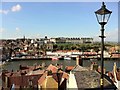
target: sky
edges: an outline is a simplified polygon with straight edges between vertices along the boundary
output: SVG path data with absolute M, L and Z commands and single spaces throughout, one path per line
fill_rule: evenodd
M 100 36 L 101 33 L 100 28 L 101 28 L 97 21 L 96 17 L 94 12 L 99 9 L 101 8 L 101 2 L 3 2 L 1 3 L 0 12 L 0 21 L 1 19 L 0 26 L 0 39 L 12 39 L 21 38 L 24 36 L 26 36 L 28 38 L 41 38 L 47 35 L 49 38 L 54 37 L 81 37 L 79 38 L 86 37 L 93 37 L 95 41 L 96 40 L 100 40 L 99 36 Z M 105 31 L 106 41 L 118 41 L 118 2 L 105 2 L 106 6 L 112 13 L 107 25 L 105 25 Z

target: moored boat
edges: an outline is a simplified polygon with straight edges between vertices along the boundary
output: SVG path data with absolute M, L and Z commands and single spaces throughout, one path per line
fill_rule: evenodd
M 59 60 L 58 57 L 52 57 L 52 60 Z
M 64 56 L 64 60 L 71 60 L 71 57 L 69 56 Z

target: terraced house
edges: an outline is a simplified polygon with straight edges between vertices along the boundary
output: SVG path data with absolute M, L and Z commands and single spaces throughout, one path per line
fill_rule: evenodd
M 2 77 L 3 85 L 3 90 L 9 89 L 11 90 L 13 88 L 18 90 L 28 88 L 40 90 L 48 89 L 52 88 L 50 89 L 55 89 L 57 90 L 58 88 L 64 90 L 68 87 L 66 87 L 67 85 L 67 81 L 69 77 L 69 75 L 65 72 L 60 69 L 59 66 L 55 66 L 51 64 L 46 68 L 45 68 L 42 70 L 41 71 L 42 67 L 41 66 L 37 66 L 25 67 L 20 66 L 20 70 L 19 70 L 15 72 L 11 71 L 12 72 L 4 71 L 2 75 L 3 79 Z

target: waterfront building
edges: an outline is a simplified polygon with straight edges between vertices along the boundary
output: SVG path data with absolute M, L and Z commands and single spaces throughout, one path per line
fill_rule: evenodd
M 111 58 L 120 58 L 120 53 L 118 52 L 113 52 L 115 53 L 111 53 Z
M 106 51 L 104 51 L 103 54 L 104 54 L 104 58 L 110 58 L 112 56 Z M 98 52 L 98 57 L 100 57 L 101 51 Z
M 56 38 L 56 44 L 65 44 L 66 43 L 66 39 L 63 37 L 58 37 L 60 38 Z
M 80 38 L 66 38 L 66 43 L 73 44 L 78 44 L 82 43 Z
M 46 38 L 42 38 L 38 41 L 36 42 L 40 44 L 39 45 L 47 50 L 53 50 L 53 45 L 54 43 L 50 40 L 52 39 L 47 38 L 47 36 L 44 37 Z M 41 48 L 40 47 L 40 49 L 41 49 Z
M 53 42 L 48 42 L 46 46 L 46 49 L 50 51 L 54 50 L 53 49 Z
M 66 43 L 71 44 L 75 44 L 88 43 L 93 43 L 93 38 L 70 38 L 61 37 L 57 38 L 52 38 L 49 40 L 57 44 L 62 44 Z
M 56 38 L 50 38 L 50 42 L 54 42 L 52 43 L 56 44 Z
M 93 59 L 98 57 L 97 52 L 83 52 L 82 57 L 85 58 L 92 58 Z
M 110 53 L 115 53 L 120 51 L 120 46 L 118 45 L 113 46 L 115 47 L 111 47 L 108 49 Z
M 81 43 L 93 43 L 93 38 L 81 38 Z

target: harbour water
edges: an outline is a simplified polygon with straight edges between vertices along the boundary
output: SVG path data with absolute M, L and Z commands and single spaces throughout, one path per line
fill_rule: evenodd
M 58 60 L 54 61 L 50 60 L 27 60 L 25 61 L 17 61 L 7 62 L 3 67 L 2 65 L 2 69 L 13 70 L 15 71 L 19 69 L 19 65 L 24 65 L 24 66 L 28 65 L 29 66 L 42 64 L 43 62 L 47 65 L 52 64 L 56 65 L 54 64 L 59 64 L 63 65 L 63 69 L 65 69 L 66 66 L 74 66 L 76 64 L 76 60 Z M 113 69 L 113 65 L 115 61 L 117 65 L 117 67 L 120 67 L 120 59 L 116 59 L 118 60 L 105 60 L 104 62 L 104 66 L 106 70 L 106 71 L 110 71 Z M 89 60 L 83 60 L 83 66 L 85 67 L 89 67 L 91 65 L 91 61 Z M 100 61 L 96 61 L 98 65 L 100 65 Z

